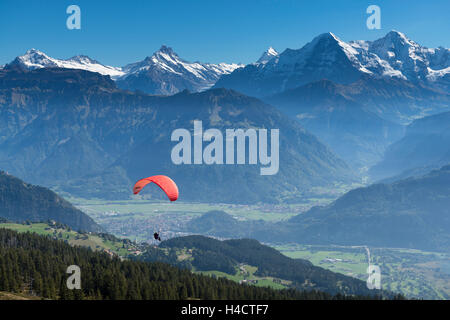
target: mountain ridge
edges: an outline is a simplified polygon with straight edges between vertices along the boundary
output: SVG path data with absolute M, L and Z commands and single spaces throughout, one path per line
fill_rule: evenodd
M 36 49 L 30 49 L 23 56 L 19 56 L 8 65 L 20 65 L 25 68 L 30 69 L 45 67 L 62 67 L 88 70 L 111 76 L 123 89 L 139 90 L 152 94 L 173 94 L 186 89 L 193 91 L 201 91 L 213 86 L 231 88 L 249 95 L 260 97 L 277 93 L 300 86 L 309 82 L 327 79 L 339 83 L 346 84 L 356 81 L 362 76 L 368 75 L 378 78 L 394 78 L 406 80 L 416 84 L 424 84 L 447 92 L 450 84 L 450 49 L 441 47 L 437 48 L 429 48 L 421 46 L 398 31 L 392 30 L 383 37 L 374 41 L 359 40 L 344 42 L 331 32 L 320 34 L 299 49 L 285 49 L 281 54 L 271 47 L 263 53 L 259 60 L 246 66 L 234 63 L 212 63 L 188 62 L 182 59 L 170 48 L 164 45 L 150 56 L 140 61 L 120 67 L 106 66 L 84 55 L 79 55 L 65 60 L 52 58 Z
M 60 68 L 84 70 L 98 73 L 109 76 L 123 89 L 140 90 L 152 94 L 173 94 L 186 89 L 193 91 L 201 91 L 211 87 L 221 75 L 229 73 L 243 66 L 238 64 L 234 64 L 220 63 L 216 64 L 195 62 L 191 63 L 182 59 L 174 52 L 172 48 L 163 45 L 159 50 L 141 61 L 129 64 L 122 67 L 115 67 L 104 65 L 97 61 L 85 55 L 77 55 L 71 58 L 65 59 L 57 59 L 50 57 L 45 53 L 33 48 L 27 51 L 24 55 L 16 57 L 13 61 L 3 67 L 6 68 L 18 67 L 27 70 L 33 70 L 41 68 Z
M 213 89 L 200 93 L 191 93 L 184 91 L 174 96 L 155 96 L 120 90 L 110 78 L 99 74 L 81 70 L 48 68 L 29 71 L 0 70 L 0 123 L 5 124 L 1 133 L 0 164 L 9 171 L 32 182 L 47 186 L 64 185 L 64 191 L 90 197 L 130 197 L 133 182 L 154 172 L 171 176 L 181 185 L 185 185 L 182 195 L 191 200 L 232 201 L 236 199 L 249 202 L 276 201 L 294 196 L 296 192 L 307 192 L 313 186 L 354 181 L 356 176 L 343 161 L 296 122 L 288 118 L 275 108 L 259 100 L 231 90 Z M 193 120 L 202 120 L 204 128 L 216 128 L 223 131 L 229 128 L 278 128 L 284 133 L 280 137 L 280 154 L 290 154 L 280 158 L 280 169 L 276 176 L 261 176 L 257 165 L 174 165 L 171 159 L 171 131 L 180 128 L 193 129 Z M 192 177 L 204 176 L 206 181 L 216 180 L 215 186 L 220 189 L 212 195 L 208 190 L 208 183 Z M 282 176 L 284 183 L 276 183 Z
M 450 225 L 449 211 L 450 205 L 450 164 L 419 177 L 413 177 L 386 184 L 375 184 L 350 191 L 326 207 L 314 207 L 305 213 L 291 218 L 289 222 L 294 224 L 290 228 L 297 229 L 302 238 L 315 243 L 322 243 L 326 242 L 345 245 L 368 244 L 375 246 L 413 248 L 448 251 L 450 240 L 448 232 Z
M 260 243 L 256 240 L 252 239 L 245 239 L 219 240 L 202 236 L 194 235 L 165 240 L 161 243 L 160 247 L 167 249 L 189 249 L 194 260 L 190 262 L 195 266 L 197 270 L 210 271 L 212 266 L 225 268 L 223 271 L 231 271 L 229 266 L 235 266 L 240 263 L 244 263 L 258 268 L 254 275 L 275 277 L 294 282 L 292 286 L 297 289 L 304 290 L 318 290 L 327 292 L 331 294 L 335 294 L 339 293 L 349 295 L 355 294 L 362 295 L 375 295 L 383 293 L 377 290 L 374 291 L 368 290 L 365 282 L 315 266 L 310 261 L 302 259 L 293 259 L 286 256 L 275 249 Z
M 450 111 L 437 114 L 418 119 L 411 123 L 406 129 L 405 136 L 388 147 L 384 156 L 379 163 L 370 169 L 369 173 L 374 180 L 387 178 L 404 173 L 408 176 L 405 171 L 411 171 L 411 176 L 417 168 L 435 167 L 434 168 L 442 166 L 450 162 L 450 134 Z
M 265 64 L 261 64 L 257 66 L 249 65 L 228 75 L 224 75 L 214 86 L 235 89 L 244 93 L 260 97 L 274 94 L 303 85 L 310 82 L 326 79 L 342 84 L 348 84 L 368 75 L 378 78 L 397 78 L 436 87 L 443 90 L 448 90 L 448 79 L 450 75 L 450 49 L 445 48 L 429 49 L 417 44 L 398 31 L 392 31 L 376 41 L 353 41 L 346 43 L 330 32 L 319 35 L 299 49 L 287 49 Z M 397 59 L 401 60 L 398 64 Z
M 440 252 L 449 252 L 450 238 L 448 231 L 450 227 L 450 164 L 439 169 L 430 171 L 426 174 L 405 178 L 394 182 L 378 183 L 354 189 L 346 193 L 328 205 L 324 206 L 316 206 L 287 220 L 273 223 L 265 221 L 239 221 L 223 211 L 211 211 L 188 222 L 185 231 L 224 238 L 253 238 L 263 242 L 275 244 L 297 243 L 314 245 L 368 246 L 372 247 L 417 249 Z
M 286 114 L 297 120 L 304 127 L 316 135 L 349 164 L 357 168 L 369 167 L 379 161 L 388 145 L 402 137 L 403 129 L 401 125 L 385 119 L 372 111 L 370 107 L 361 103 L 359 99 L 352 96 L 348 86 L 340 85 L 328 80 L 320 80 L 284 92 L 265 99 L 264 100 L 277 107 Z
M 29 221 L 38 222 L 52 220 L 65 224 L 78 231 L 84 231 L 101 232 L 102 228 L 98 225 L 92 219 L 82 212 L 74 207 L 68 202 L 50 190 L 43 187 L 28 184 L 19 179 L 0 170 L 0 216 L 10 221 L 18 222 Z

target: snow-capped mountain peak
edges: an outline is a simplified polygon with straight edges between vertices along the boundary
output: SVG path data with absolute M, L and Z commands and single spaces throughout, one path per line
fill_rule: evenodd
M 54 60 L 48 56 L 44 53 L 36 49 L 32 48 L 32 49 L 27 50 L 25 54 L 16 58 L 14 61 L 19 64 L 20 64 L 27 69 L 34 69 L 46 67 L 58 67 Z
M 403 33 L 396 30 L 393 30 L 389 32 L 381 39 L 389 40 L 392 42 L 400 42 L 403 44 L 414 45 L 415 43 L 415 42 L 406 37 L 407 36 Z
M 164 64 L 170 68 L 173 72 L 177 72 L 172 68 L 171 69 L 170 65 L 175 66 L 173 65 L 177 65 L 181 66 L 186 63 L 189 63 L 180 58 L 177 53 L 175 53 L 173 49 L 167 46 L 164 45 L 150 57 L 151 61 L 158 63 Z
M 313 43 L 315 41 L 319 41 L 325 39 L 337 41 L 341 41 L 340 40 L 334 33 L 330 32 L 328 32 L 320 34 L 313 39 Z
M 445 89 L 449 87 L 450 79 L 450 49 L 442 48 L 431 49 L 424 47 L 413 41 L 401 32 L 393 30 L 380 39 L 373 41 L 364 41 L 364 40 L 345 42 L 331 32 L 320 34 L 299 49 L 287 49 L 277 56 L 264 63 L 252 64 L 238 72 L 234 72 L 219 79 L 215 87 L 227 87 L 253 96 L 265 96 L 301 86 L 307 83 L 327 79 L 337 83 L 346 84 L 356 81 L 362 77 L 391 78 L 397 78 L 413 82 L 424 82 L 429 85 Z
M 101 63 L 85 55 L 78 55 L 71 58 L 66 60 L 66 61 L 70 61 L 77 62 L 83 64 L 99 64 Z
M 184 61 L 180 59 L 178 55 L 173 51 L 173 49 L 163 44 L 160 49 L 155 52 L 150 56 L 147 56 L 144 60 L 133 63 L 127 65 L 122 68 L 125 73 L 125 77 L 129 75 L 156 69 L 161 71 L 164 70 L 175 74 L 179 73 L 175 70 L 177 66 L 183 66 Z
M 119 79 L 118 85 L 126 89 L 133 89 L 137 88 L 143 91 L 159 94 L 171 94 L 179 92 L 185 89 L 192 91 L 201 91 L 209 88 L 214 85 L 220 76 L 230 73 L 243 65 L 222 63 L 216 64 L 196 62 L 190 62 L 180 58 L 176 52 L 165 44 L 161 48 L 150 56 L 141 61 L 127 65 L 121 69 L 125 72 L 125 75 Z
M 122 68 L 115 67 L 104 65 L 97 61 L 85 55 L 77 55 L 68 59 L 57 59 L 49 56 L 43 52 L 33 48 L 29 50 L 23 55 L 18 57 L 8 65 L 17 65 L 23 68 L 30 70 L 42 68 L 57 68 L 80 69 L 99 73 L 104 75 L 108 75 L 121 86 L 127 89 L 139 89 L 148 93 L 165 94 L 172 94 L 187 89 L 193 91 L 200 91 L 211 87 L 222 75 L 231 73 L 238 68 L 243 67 L 243 65 L 223 63 L 215 64 L 196 62 L 189 62 L 180 58 L 174 50 L 166 45 L 162 45 L 157 51 L 143 60 L 135 63 L 129 64 Z
M 388 33 L 384 37 L 372 42 L 368 42 L 368 52 L 376 55 L 394 70 L 401 74 L 404 78 L 414 82 L 427 80 L 432 81 L 438 80 L 449 74 L 450 60 L 450 49 L 441 48 L 433 49 L 422 46 L 410 39 L 404 34 L 398 31 L 393 30 Z
M 162 45 L 158 51 L 155 53 L 163 53 L 171 55 L 173 54 L 177 55 L 176 54 L 171 47 L 165 46 L 167 45 Z
M 273 47 L 269 47 L 262 55 L 257 61 L 257 64 L 264 64 L 271 60 L 273 58 L 278 56 L 279 54 Z
M 343 67 L 351 73 L 357 72 L 370 73 L 360 62 L 357 57 L 358 51 L 347 43 L 341 40 L 331 32 L 327 32 L 319 35 L 301 48 L 296 50 L 288 49 L 279 55 L 279 59 L 273 60 L 267 64 L 267 68 L 277 68 L 277 64 L 291 74 L 294 69 L 304 68 L 305 72 L 314 66 L 316 74 L 321 74 L 326 78 L 331 73 L 342 73 Z M 351 68 L 355 71 L 350 71 Z
M 369 43 L 369 51 L 376 53 L 380 58 L 387 59 L 396 58 L 394 57 L 401 58 L 400 55 L 406 56 L 410 56 L 410 52 L 420 48 L 420 46 L 413 41 L 408 39 L 403 33 L 396 31 L 391 31 L 384 36 L 384 37 Z
M 358 62 L 354 55 L 357 55 L 357 51 L 350 45 L 340 39 L 334 34 L 332 32 L 328 32 L 320 35 L 315 38 L 309 45 L 315 48 L 319 45 L 321 50 L 325 48 L 329 50 L 334 50 L 339 49 L 343 51 L 349 59 L 353 62 Z
M 121 69 L 104 65 L 95 60 L 83 55 L 79 55 L 68 59 L 57 59 L 50 57 L 43 52 L 33 48 L 27 51 L 24 55 L 17 57 L 14 61 L 9 64 L 14 65 L 18 65 L 29 70 L 44 68 L 59 68 L 78 69 L 85 70 L 111 76 L 113 78 L 121 76 L 124 74 Z
M 313 39 L 310 43 L 300 50 L 318 52 L 327 52 L 330 56 L 336 48 L 341 48 L 349 60 L 360 72 L 377 76 L 385 77 L 395 77 L 415 82 L 416 81 L 428 80 L 433 81 L 446 76 L 449 72 L 450 62 L 450 50 L 444 48 L 430 49 L 422 46 L 407 37 L 404 33 L 394 30 L 392 30 L 383 37 L 374 41 L 358 41 L 344 42 L 331 32 L 322 34 Z
M 55 59 L 36 49 L 31 49 L 8 65 L 19 65 L 23 68 L 30 69 L 53 67 L 81 69 L 111 76 L 117 83 L 119 87 L 132 90 L 140 90 L 155 94 L 172 94 L 187 89 L 191 91 L 202 91 L 212 86 L 232 88 L 251 95 L 259 96 L 278 92 L 314 81 L 325 79 L 344 84 L 356 81 L 362 76 L 397 78 L 417 83 L 421 82 L 444 89 L 450 87 L 450 49 L 441 47 L 437 48 L 426 48 L 408 38 L 404 33 L 393 30 L 380 39 L 373 41 L 362 40 L 345 42 L 331 32 L 320 34 L 299 49 L 286 49 L 281 54 L 271 47 L 263 53 L 259 60 L 238 72 L 233 71 L 244 66 L 239 64 L 190 62 L 183 59 L 169 46 L 163 45 L 151 55 L 140 61 L 118 68 L 105 65 L 85 55 L 80 55 L 67 59 Z

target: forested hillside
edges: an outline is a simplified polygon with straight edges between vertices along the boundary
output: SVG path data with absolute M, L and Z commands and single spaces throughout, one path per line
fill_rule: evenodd
M 366 283 L 360 280 L 314 266 L 309 261 L 302 259 L 292 259 L 271 248 L 252 239 L 241 239 L 220 241 L 202 236 L 188 236 L 170 239 L 161 243 L 160 247 L 171 249 L 188 249 L 192 258 L 187 261 L 183 261 L 185 266 L 205 271 L 216 270 L 230 274 L 234 274 L 239 264 L 245 263 L 257 267 L 256 275 L 263 277 L 268 276 L 291 281 L 294 288 L 302 290 L 318 290 L 327 292 L 331 294 L 366 295 L 372 295 L 381 294 L 381 292 L 367 289 Z M 159 260 L 159 256 L 154 257 L 155 252 L 149 252 L 145 253 L 143 258 Z M 167 257 L 174 256 L 173 251 L 169 251 Z
M 46 188 L 25 183 L 21 180 L 4 172 L 0 171 L 0 216 L 8 220 L 16 222 L 32 221 L 36 222 L 52 220 L 65 224 L 76 230 L 91 231 L 98 232 L 102 230 L 100 226 L 94 222 L 94 220 L 52 191 Z
M 15 292 L 31 292 L 40 297 L 52 299 L 183 299 L 191 298 L 200 299 L 332 299 L 331 295 L 317 291 L 309 292 L 302 292 L 294 290 L 279 290 L 243 285 L 224 279 L 216 279 L 206 276 L 194 275 L 189 270 L 181 269 L 161 263 L 152 263 L 132 261 L 122 261 L 105 253 L 94 252 L 86 248 L 72 247 L 62 241 L 52 240 L 48 237 L 27 233 L 20 234 L 14 231 L 4 229 L 0 229 L 0 291 Z M 68 290 L 66 286 L 67 267 L 74 264 L 79 266 L 81 270 L 81 290 Z

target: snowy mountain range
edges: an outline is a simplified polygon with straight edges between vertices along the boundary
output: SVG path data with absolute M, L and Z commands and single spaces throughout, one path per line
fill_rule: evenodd
M 57 68 L 78 69 L 85 70 L 111 76 L 113 79 L 124 75 L 125 74 L 121 69 L 116 67 L 106 66 L 86 56 L 82 55 L 75 56 L 69 59 L 62 60 L 53 58 L 34 48 L 29 50 L 23 55 L 16 58 L 8 65 L 13 66 L 19 66 L 29 70 L 32 70 L 42 68 Z
M 357 57 L 360 62 L 372 73 L 378 75 L 384 75 L 402 78 L 413 82 L 422 81 L 438 81 L 450 73 L 450 49 L 441 47 L 435 49 L 423 47 L 406 37 L 403 33 L 396 31 L 391 31 L 384 37 L 373 42 L 367 41 L 358 41 L 350 42 L 350 45 L 358 52 Z
M 53 58 L 38 50 L 34 49 L 30 49 L 23 55 L 18 57 L 8 65 L 11 66 L 18 66 L 30 70 L 41 68 L 57 68 L 80 69 L 99 73 L 103 75 L 109 75 L 112 79 L 117 81 L 118 86 L 124 89 L 135 90 L 140 90 L 152 94 L 173 94 L 186 89 L 196 92 L 205 90 L 213 86 L 220 77 L 225 74 L 229 74 L 237 68 L 243 67 L 243 65 L 222 63 L 218 64 L 214 64 L 195 62 L 191 63 L 182 59 L 170 48 L 166 46 L 162 46 L 157 52 L 141 61 L 127 65 L 123 67 L 115 67 L 104 65 L 97 61 L 82 55 L 76 56 L 65 60 Z
M 424 47 L 407 38 L 403 33 L 396 31 L 391 31 L 384 37 L 375 41 L 358 41 L 344 42 L 331 32 L 319 35 L 303 47 L 299 49 L 288 49 L 264 63 L 248 65 L 244 68 L 236 70 L 232 73 L 224 76 L 214 86 L 229 88 L 254 96 L 263 96 L 274 94 L 312 82 L 327 79 L 340 84 L 349 84 L 367 75 L 377 78 L 399 78 L 415 83 L 421 83 L 445 90 L 450 89 L 450 49 L 441 47 L 434 49 Z
M 228 74 L 243 66 L 238 64 L 227 64 L 225 63 L 215 64 L 196 62 L 189 62 L 182 59 L 170 48 L 166 46 L 162 46 L 157 52 L 141 61 L 127 65 L 121 69 L 126 73 L 121 78 L 117 79 L 118 86 L 124 89 L 135 90 L 140 90 L 148 93 L 157 94 L 174 94 L 186 89 L 195 92 L 206 90 L 213 86 L 222 75 Z
M 312 82 L 327 79 L 339 84 L 349 84 L 365 76 L 372 76 L 376 78 L 396 78 L 406 80 L 416 84 L 422 84 L 446 91 L 450 88 L 450 49 L 441 47 L 437 48 L 426 48 L 409 39 L 401 32 L 391 31 L 384 37 L 374 41 L 356 41 L 344 42 L 331 32 L 319 35 L 300 49 L 287 49 L 280 54 L 271 47 L 254 63 L 246 65 L 221 63 L 215 64 L 196 62 L 189 62 L 181 58 L 170 48 L 164 45 L 152 55 L 143 60 L 120 67 L 107 66 L 86 56 L 77 56 L 64 60 L 52 58 L 40 51 L 33 49 L 18 57 L 8 65 L 18 65 L 27 69 L 55 67 L 87 70 L 110 76 L 121 89 L 138 90 L 152 94 L 174 94 L 186 89 L 195 93 L 215 86 L 233 89 L 246 94 L 260 97 L 274 94 Z

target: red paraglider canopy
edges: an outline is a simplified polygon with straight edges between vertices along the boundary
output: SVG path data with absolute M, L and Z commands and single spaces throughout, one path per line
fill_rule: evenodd
M 177 186 L 174 181 L 170 178 L 166 176 L 162 175 L 153 176 L 139 180 L 134 186 L 133 191 L 134 194 L 138 194 L 146 185 L 152 182 L 158 185 L 166 194 L 169 197 L 170 201 L 174 201 L 178 199 L 179 192 Z

